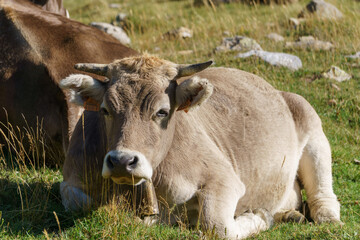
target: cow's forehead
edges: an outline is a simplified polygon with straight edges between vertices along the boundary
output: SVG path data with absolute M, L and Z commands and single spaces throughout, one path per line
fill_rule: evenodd
M 140 56 L 126 58 L 118 60 L 109 65 L 109 69 L 112 80 L 124 82 L 143 81 L 141 82 L 159 80 L 164 79 L 171 80 L 176 76 L 178 72 L 176 64 L 156 57 L 144 55 Z
M 109 87 L 106 92 L 104 98 L 106 105 L 112 109 L 116 112 L 120 112 L 126 109 L 130 106 L 140 108 L 145 105 L 149 108 L 156 103 L 157 100 L 164 99 L 162 96 L 166 94 L 166 91 L 169 85 L 170 81 L 166 79 L 153 78 L 152 81 L 148 81 L 148 79 L 138 79 L 134 80 L 129 76 L 125 79 L 115 79 L 111 82 Z

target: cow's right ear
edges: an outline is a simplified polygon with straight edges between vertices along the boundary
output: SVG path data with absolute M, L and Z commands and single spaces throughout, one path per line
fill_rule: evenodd
M 106 90 L 106 86 L 107 82 L 102 82 L 98 80 L 87 75 L 79 74 L 73 74 L 60 81 L 59 85 L 62 89 L 66 89 L 70 90 L 70 100 L 71 102 L 81 106 L 84 106 L 86 102 L 94 102 L 100 105 L 103 99 L 104 94 Z

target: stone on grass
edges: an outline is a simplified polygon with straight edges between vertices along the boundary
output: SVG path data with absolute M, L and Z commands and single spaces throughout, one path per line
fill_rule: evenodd
M 99 29 L 103 31 L 112 36 L 118 40 L 123 44 L 127 45 L 131 43 L 131 41 L 130 39 L 122 28 L 112 25 L 108 23 L 94 22 L 93 21 L 90 25 Z
M 284 41 L 284 37 L 283 37 L 280 35 L 276 33 L 271 33 L 267 35 L 267 38 L 272 40 L 276 42 L 279 42 Z
M 261 46 L 253 39 L 243 36 L 236 36 L 232 38 L 224 38 L 221 45 L 217 47 L 216 47 L 215 51 L 218 52 L 237 51 L 244 52 L 242 51 L 257 50 L 262 50 Z
M 223 36 L 230 36 L 231 35 L 229 31 L 224 31 L 223 34 Z
M 280 66 L 285 67 L 291 70 L 297 70 L 301 68 L 302 67 L 302 63 L 299 57 L 290 54 L 275 52 L 260 51 L 256 50 L 252 50 L 250 51 L 245 53 L 241 53 L 236 56 L 238 58 L 246 58 L 254 55 L 259 57 L 270 64 L 276 66 Z
M 315 51 L 322 50 L 329 50 L 333 48 L 333 44 L 329 42 L 321 41 L 316 39 L 312 36 L 301 36 L 298 41 L 294 42 L 286 42 L 285 47 L 288 48 L 298 49 L 302 49 L 317 50 Z
M 353 59 L 360 59 L 360 52 L 358 52 L 353 55 L 349 55 L 345 56 L 346 58 Z
M 342 18 L 343 14 L 333 5 L 324 1 L 325 0 L 312 0 L 306 7 L 299 15 L 300 18 L 304 17 L 308 14 L 316 15 L 317 17 L 325 19 L 333 19 L 331 20 Z
M 197 6 L 201 6 L 203 5 L 210 6 L 214 4 L 214 5 L 225 4 L 231 3 L 238 2 L 246 3 L 252 5 L 260 3 L 261 4 L 269 4 L 273 3 L 278 4 L 285 4 L 297 2 L 299 0 L 194 0 L 194 5 Z
M 126 20 L 127 16 L 127 14 L 125 13 L 118 13 L 116 16 L 115 20 L 118 22 L 124 22 Z
M 162 36 L 165 38 L 170 39 L 183 38 L 183 39 L 187 38 L 191 38 L 193 34 L 192 30 L 189 29 L 184 27 L 179 27 L 179 28 L 171 30 L 167 32 Z
M 322 76 L 326 78 L 333 79 L 339 82 L 344 82 L 342 81 L 350 80 L 351 79 L 351 75 L 347 73 L 338 67 L 336 66 L 332 66 L 329 71 L 323 73 Z
M 331 87 L 338 91 L 341 91 L 341 88 L 335 84 L 333 83 L 331 83 Z
M 295 28 L 297 28 L 301 23 L 305 21 L 305 19 L 291 18 L 289 20 L 290 25 L 294 27 Z
M 110 3 L 109 5 L 109 9 L 110 8 L 116 9 L 121 8 L 121 4 L 117 3 Z

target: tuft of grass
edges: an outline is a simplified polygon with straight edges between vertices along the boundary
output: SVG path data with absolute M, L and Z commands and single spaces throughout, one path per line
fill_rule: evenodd
M 332 147 L 334 190 L 341 204 L 341 220 L 346 224 L 342 226 L 329 224 L 318 225 L 310 224 L 278 224 L 269 230 L 254 237 L 254 239 L 360 239 L 360 167 L 353 159 L 360 159 L 360 68 L 350 66 L 359 63 L 347 60 L 344 56 L 360 50 L 360 2 L 344 0 L 326 0 L 339 8 L 344 15 L 344 19 L 333 21 L 310 17 L 296 29 L 290 25 L 288 19 L 297 16 L 309 1 L 305 1 L 284 5 L 247 5 L 243 3 L 235 3 L 216 6 L 193 7 L 192 0 L 175 1 L 137 0 L 81 0 L 75 1 L 65 0 L 64 5 L 69 10 L 71 18 L 87 24 L 93 21 L 113 22 L 117 13 L 123 12 L 129 15 L 124 25 L 132 41 L 131 47 L 141 52 L 148 52 L 178 63 L 193 63 L 213 59 L 217 65 L 241 69 L 261 76 L 279 90 L 295 92 L 303 96 L 311 103 L 322 119 L 324 130 Z M 44 159 L 49 156 L 46 146 L 39 145 L 33 153 L 16 142 L 20 139 L 27 139 L 27 132 L 4 123 L 14 134 L 13 149 L 12 154 L 0 151 L 0 231 L 0 239 L 97 239 L 101 238 L 138 239 L 217 239 L 212 230 L 202 233 L 195 229 L 188 229 L 185 222 L 176 227 L 159 224 L 149 227 L 139 222 L 132 209 L 127 207 L 123 200 L 117 200 L 86 215 L 73 215 L 65 212 L 62 206 L 59 191 L 59 184 L 62 180 L 61 168 L 57 166 L 44 166 Z M 224 31 L 228 31 L 230 36 L 243 35 L 253 38 L 267 51 L 285 52 L 299 56 L 303 63 L 303 68 L 295 72 L 272 66 L 255 57 L 244 59 L 234 59 L 235 53 L 215 53 L 213 49 L 221 43 Z M 332 42 L 336 47 L 332 51 L 287 50 L 284 43 L 274 43 L 265 36 L 274 31 L 284 36 L 287 41 L 295 41 L 299 36 L 312 35 L 320 40 Z M 350 81 L 340 83 L 320 77 L 321 73 L 329 69 L 334 64 L 354 76 Z M 193 29 L 193 38 L 168 40 L 161 37 L 165 32 L 181 26 Z M 110 9 L 108 3 L 120 3 L 121 9 Z M 192 54 L 182 55 L 178 53 L 183 50 L 193 50 Z M 329 105 L 328 100 L 336 100 L 337 104 Z M 341 90 L 337 90 L 330 85 L 335 83 Z

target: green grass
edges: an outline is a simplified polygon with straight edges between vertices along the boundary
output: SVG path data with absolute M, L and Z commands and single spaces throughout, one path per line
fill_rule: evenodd
M 341 219 L 346 225 L 279 224 L 255 237 L 255 239 L 360 239 L 360 166 L 353 161 L 360 158 L 360 67 L 351 67 L 343 56 L 360 51 L 360 2 L 347 0 L 327 0 L 339 8 L 344 14 L 344 18 L 336 21 L 325 21 L 314 18 L 309 19 L 296 30 L 288 23 L 288 19 L 296 16 L 308 1 L 300 1 L 294 4 L 282 6 L 272 5 L 259 5 L 250 7 L 239 3 L 220 6 L 214 9 L 210 7 L 194 8 L 190 1 L 90 0 L 65 1 L 65 5 L 68 9 L 72 18 L 87 24 L 93 21 L 112 22 L 119 11 L 129 14 L 126 29 L 132 41 L 131 47 L 141 52 L 148 52 L 178 63 L 192 63 L 213 59 L 217 65 L 238 68 L 261 76 L 278 89 L 297 93 L 305 97 L 314 107 L 323 121 L 323 127 L 332 147 L 334 190 L 341 203 Z M 0 218 L 0 239 L 45 239 L 49 238 L 80 239 L 118 238 L 125 239 L 197 239 L 202 237 L 198 230 L 190 230 L 183 226 L 171 227 L 163 225 L 148 227 L 138 222 L 131 210 L 116 202 L 85 215 L 71 215 L 63 210 L 59 193 L 59 184 L 62 180 L 61 168 L 26 167 L 20 162 L 13 163 L 7 158 L 0 159 L 0 210 L 3 214 Z M 232 36 L 243 35 L 256 39 L 265 51 L 282 51 L 299 56 L 303 63 L 303 68 L 295 72 L 272 66 L 254 57 L 246 59 L 234 59 L 235 53 L 214 53 L 213 49 L 221 43 L 224 31 L 229 31 Z M 287 41 L 293 41 L 304 35 L 312 35 L 324 41 L 331 41 L 336 48 L 328 52 L 303 50 L 299 51 L 286 50 L 283 43 L 275 43 L 267 39 L 266 35 L 271 32 L 276 32 L 284 36 Z M 332 66 L 338 66 L 354 76 L 350 81 L 338 83 L 332 80 L 321 78 L 309 83 L 306 78 L 318 75 Z M 188 27 L 194 31 L 193 38 L 169 40 L 161 38 L 165 32 L 180 26 Z M 110 9 L 107 4 L 117 2 L 122 4 L 121 9 Z M 194 54 L 184 55 L 177 54 L 183 50 L 193 50 Z M 339 91 L 333 88 L 330 83 L 335 83 L 342 89 Z M 335 99 L 337 104 L 332 106 L 327 103 L 331 99 Z M 207 238 L 212 238 L 210 233 L 206 233 Z

